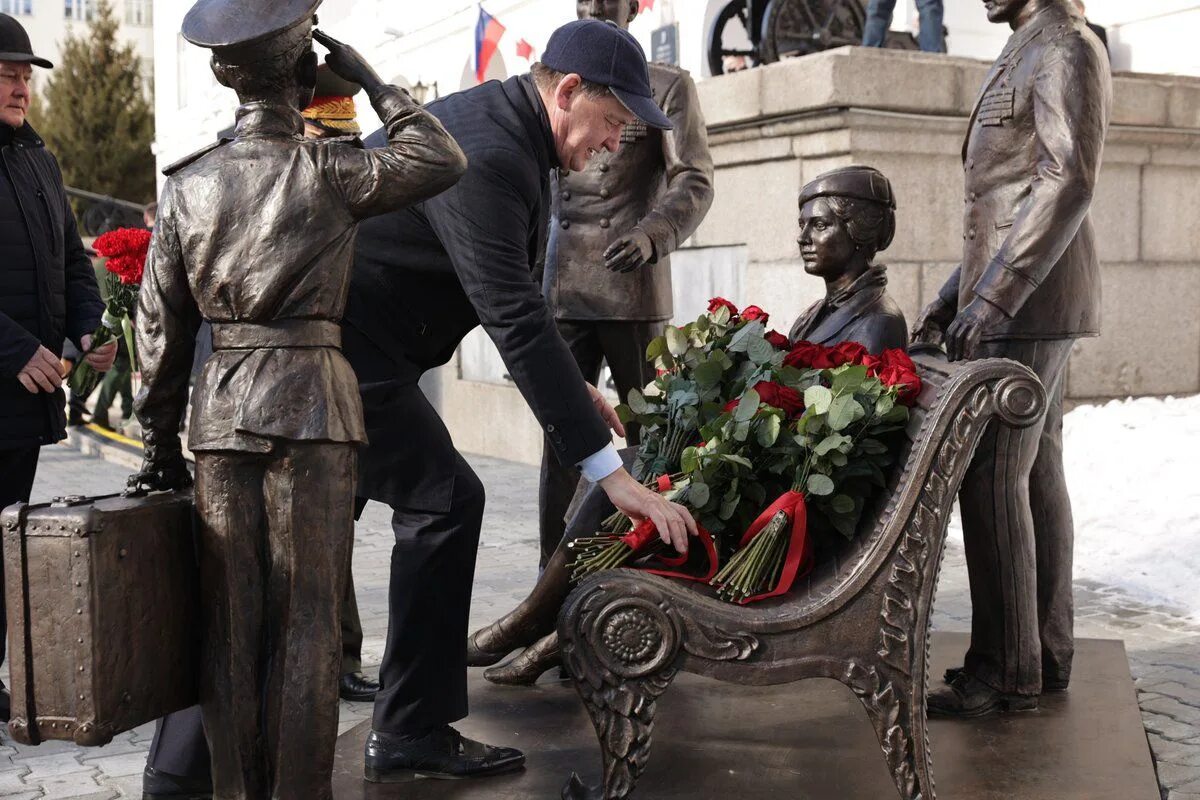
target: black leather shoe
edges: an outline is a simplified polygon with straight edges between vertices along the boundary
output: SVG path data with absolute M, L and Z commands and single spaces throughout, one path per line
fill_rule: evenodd
M 455 779 L 482 777 L 518 770 L 524 765 L 525 755 L 513 748 L 491 746 L 465 738 L 451 726 L 445 725 L 418 739 L 407 739 L 396 735 L 371 731 L 366 741 L 364 777 L 367 781 L 377 783 L 400 783 L 422 778 Z
M 212 796 L 211 778 L 205 777 L 189 777 L 172 775 L 147 766 L 143 774 L 143 800 L 211 800 Z
M 1067 692 L 1069 685 L 1069 679 L 1054 679 L 1043 677 L 1043 685 L 1042 689 L 1043 693 L 1058 693 Z M 944 681 L 948 684 L 953 683 L 957 676 L 963 672 L 964 667 L 953 667 L 947 669 L 944 674 Z
M 371 702 L 375 700 L 376 695 L 380 688 L 380 684 L 366 677 L 360 672 L 348 672 L 341 675 L 339 683 L 339 696 L 344 700 L 352 702 Z
M 984 716 L 995 712 L 1034 710 L 1038 708 L 1038 697 L 1000 692 L 965 672 L 960 671 L 949 684 L 929 692 L 927 700 L 927 709 L 930 716 L 969 718 Z

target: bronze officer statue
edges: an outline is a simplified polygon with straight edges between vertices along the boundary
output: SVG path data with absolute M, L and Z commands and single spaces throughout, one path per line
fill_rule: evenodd
M 216 79 L 238 92 L 236 136 L 169 167 L 140 301 L 138 339 L 144 382 L 136 407 L 145 432 L 146 464 L 130 483 L 156 489 L 189 484 L 179 438 L 195 335 L 202 318 L 212 323 L 214 350 L 193 390 L 189 445 L 196 459 L 196 507 L 199 515 L 204 642 L 201 676 L 201 708 L 212 757 L 213 796 L 221 800 L 318 800 L 330 798 L 340 665 L 339 612 L 352 539 L 356 449 L 366 439 L 355 375 L 340 351 L 339 321 L 346 301 L 357 222 L 427 198 L 453 184 L 465 168 L 463 153 L 441 126 L 400 89 L 386 86 L 356 51 L 312 30 L 318 0 L 199 0 L 184 17 L 183 37 L 211 50 Z M 313 37 L 331 50 L 326 62 L 341 76 L 362 86 L 389 132 L 386 146 L 372 151 L 340 141 L 305 141 L 300 110 L 311 101 L 317 68 Z
M 556 323 L 586 381 L 597 384 L 602 361 L 607 362 L 622 403 L 631 389 L 643 387 L 654 375 L 644 358 L 645 349 L 673 313 L 670 255 L 698 226 L 711 206 L 713 167 L 707 144 L 706 128 L 694 84 L 687 72 L 669 64 L 648 64 L 653 98 L 675 126 L 662 132 L 639 121 L 625 127 L 618 152 L 598 152 L 581 172 L 554 171 L 552 182 L 552 219 L 545 263 L 544 292 L 555 315 Z M 543 451 L 539 500 L 541 567 L 545 564 L 563 536 L 565 513 L 580 476 L 576 467 L 559 465 L 548 442 Z M 638 13 L 638 0 L 578 0 L 575 4 L 579 19 L 601 19 L 626 29 Z M 637 430 L 629 430 L 627 441 L 637 444 Z
M 805 186 L 800 193 L 799 244 L 805 271 L 826 281 L 826 297 L 802 313 L 792 326 L 790 339 L 794 342 L 804 339 L 828 345 L 854 340 L 874 353 L 907 345 L 908 335 L 905 317 L 886 289 L 886 266 L 873 264 L 876 254 L 890 246 L 895 230 L 895 200 L 889 180 L 871 167 L 853 166 L 827 172 Z M 526 648 L 511 661 L 485 671 L 485 678 L 495 684 L 532 685 L 546 670 L 559 663 L 558 637 L 553 630 L 560 606 L 570 590 L 568 542 L 580 536 L 592 536 L 613 509 L 596 485 L 582 487 L 564 536 L 529 595 L 515 609 L 473 635 L 466 644 L 470 659 L 495 662 L 517 647 Z M 632 465 L 637 449 L 629 446 L 621 451 L 625 464 Z
M 1027 364 L 1043 382 L 1050 400 L 1043 423 L 1016 432 L 992 427 L 982 439 L 959 494 L 973 606 L 972 637 L 963 668 L 947 671 L 948 685 L 930 692 L 929 712 L 955 716 L 977 716 L 995 711 L 1037 708 L 1040 693 L 1066 690 L 1074 651 L 1072 584 L 1073 522 L 1062 462 L 1062 399 L 1067 361 L 1075 338 L 1099 335 L 1100 275 L 1088 209 L 1094 194 L 1111 107 L 1111 79 L 1106 51 L 1068 0 L 985 0 L 989 20 L 1010 25 L 1014 32 L 986 78 L 970 122 L 963 152 L 965 172 L 964 254 L 962 263 L 918 322 L 915 337 L 935 340 L 943 334 L 950 359 L 1004 357 Z

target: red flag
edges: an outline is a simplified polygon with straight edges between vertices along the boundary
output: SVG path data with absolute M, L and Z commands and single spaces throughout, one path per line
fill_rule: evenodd
M 476 77 L 479 84 L 484 81 L 488 65 L 498 46 L 499 42 L 505 31 L 505 27 L 497 20 L 485 11 L 480 4 L 475 36 Z
M 524 39 L 523 38 L 518 41 L 516 48 L 517 56 L 531 61 L 534 50 L 533 46 Z
M 655 0 L 639 0 L 639 5 L 638 12 L 639 14 L 645 11 L 653 10 Z

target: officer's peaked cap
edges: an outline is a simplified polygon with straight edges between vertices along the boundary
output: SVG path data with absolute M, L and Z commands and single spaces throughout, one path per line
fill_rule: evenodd
M 188 42 L 205 48 L 226 48 L 250 45 L 287 31 L 313 16 L 322 0 L 211 0 L 197 0 L 185 17 L 181 33 Z

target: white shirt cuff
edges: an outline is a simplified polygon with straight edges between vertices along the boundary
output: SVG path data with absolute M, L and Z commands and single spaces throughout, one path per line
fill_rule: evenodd
M 591 482 L 596 483 L 623 467 L 623 462 L 614 444 L 609 443 L 606 447 L 582 460 L 578 465 L 584 478 Z

